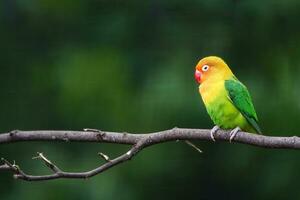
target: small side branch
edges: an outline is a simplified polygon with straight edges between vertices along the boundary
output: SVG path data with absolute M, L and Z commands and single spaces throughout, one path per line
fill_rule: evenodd
M 102 153 L 98 154 L 107 162 L 102 165 L 92 170 L 85 172 L 74 173 L 70 172 L 65 172 L 60 169 L 43 154 L 38 152 L 38 156 L 32 158 L 35 159 L 39 159 L 43 160 L 47 167 L 51 169 L 54 173 L 47 175 L 35 176 L 24 173 L 17 165 L 13 164 L 6 160 L 2 158 L 4 164 L 0 166 L 0 170 L 6 170 L 14 172 L 14 178 L 29 181 L 39 181 L 57 179 L 63 178 L 76 179 L 86 179 L 94 176 L 107 170 L 116 165 L 129 160 L 149 144 L 148 140 L 144 139 L 132 146 L 130 150 L 122 155 L 112 160 L 110 160 L 108 156 Z
M 13 162 L 12 163 L 3 158 L 1 160 L 0 171 L 9 171 L 14 174 L 14 178 L 29 181 L 38 181 L 64 178 L 73 179 L 84 179 L 92 177 L 105 171 L 132 158 L 142 150 L 147 147 L 153 145 L 170 141 L 184 141 L 198 151 L 201 152 L 190 140 L 199 140 L 212 141 L 210 134 L 210 130 L 204 129 L 190 129 L 174 128 L 172 129 L 153 133 L 143 134 L 138 134 L 111 132 L 97 130 L 95 129 L 86 129 L 83 131 L 23 131 L 17 130 L 6 133 L 0 134 L 0 145 L 18 142 L 41 141 L 48 141 L 52 142 L 56 141 L 65 142 L 90 142 L 105 143 L 126 144 L 131 145 L 131 148 L 125 153 L 116 158 L 110 159 L 105 153 L 97 153 L 105 162 L 105 163 L 92 170 L 84 172 L 67 172 L 59 168 L 55 163 L 51 161 L 42 153 L 38 152 L 37 156 L 33 158 L 42 160 L 45 164 L 52 172 L 51 174 L 38 176 L 26 174 L 20 167 Z M 264 148 L 293 149 L 300 149 L 300 138 L 296 136 L 288 137 L 279 137 L 260 135 L 244 132 L 238 132 L 234 138 L 234 142 L 241 143 Z M 229 131 L 220 130 L 213 136 L 218 141 L 224 141 L 229 142 L 230 136 Z

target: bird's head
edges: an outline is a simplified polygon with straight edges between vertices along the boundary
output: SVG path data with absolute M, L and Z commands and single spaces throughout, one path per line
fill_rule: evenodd
M 210 57 L 206 57 L 200 60 L 196 66 L 195 73 L 195 80 L 200 84 L 208 80 L 214 81 L 219 80 L 225 79 L 231 75 L 233 75 L 230 69 L 226 63 L 220 58 L 215 56 L 208 56 Z

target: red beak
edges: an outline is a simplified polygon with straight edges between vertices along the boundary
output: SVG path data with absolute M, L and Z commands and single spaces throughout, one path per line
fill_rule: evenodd
M 195 72 L 195 76 L 194 74 L 196 82 L 200 84 L 201 82 L 201 75 L 202 75 L 200 71 L 196 70 Z

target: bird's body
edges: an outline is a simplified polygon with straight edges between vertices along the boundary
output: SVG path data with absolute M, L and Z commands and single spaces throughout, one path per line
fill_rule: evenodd
M 228 93 L 225 87 L 225 81 L 218 81 L 205 86 L 205 84 L 199 87 L 199 91 L 202 97 L 204 103 L 206 107 L 207 111 L 214 123 L 223 129 L 232 129 L 238 127 L 245 131 L 254 132 L 254 130 L 243 115 L 241 113 L 233 104 L 228 97 Z
M 223 129 L 233 129 L 237 127 L 244 131 L 256 133 L 261 133 L 260 129 L 257 123 L 258 119 L 247 88 L 237 79 L 224 61 L 217 57 L 212 56 L 201 59 L 196 67 L 195 77 L 200 84 L 199 91 L 208 113 L 215 125 Z

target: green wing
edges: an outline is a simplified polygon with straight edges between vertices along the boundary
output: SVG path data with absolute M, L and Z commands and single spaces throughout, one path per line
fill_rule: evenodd
M 246 87 L 239 81 L 234 77 L 233 79 L 225 81 L 225 87 L 228 93 L 228 97 L 235 107 L 239 110 L 249 123 L 257 132 L 261 134 L 261 130 L 258 125 L 258 120 L 252 101 L 249 93 Z

